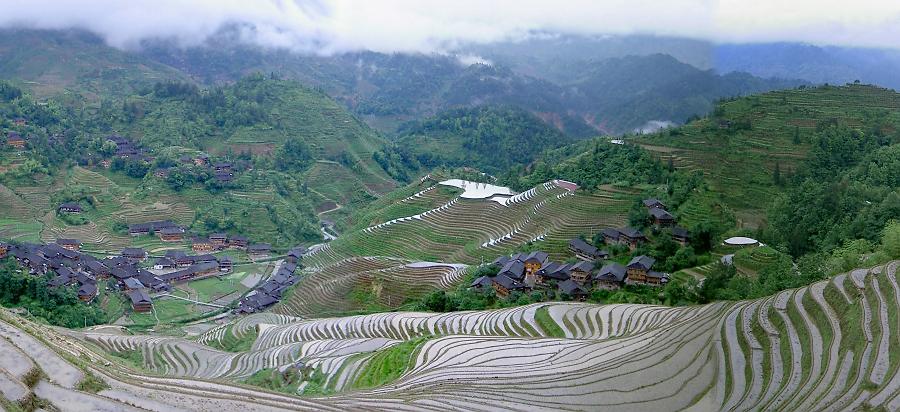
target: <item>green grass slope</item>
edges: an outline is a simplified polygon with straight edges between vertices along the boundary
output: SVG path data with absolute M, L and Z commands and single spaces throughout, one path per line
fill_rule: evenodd
M 799 163 L 807 157 L 812 137 L 819 129 L 835 122 L 839 122 L 868 133 L 895 135 L 900 129 L 900 93 L 874 86 L 854 84 L 840 87 L 830 86 L 778 91 L 726 101 L 719 104 L 711 115 L 678 128 L 656 134 L 632 137 L 628 139 L 656 153 L 664 161 L 671 160 L 676 167 L 704 171 L 713 188 L 720 192 L 728 205 L 739 212 L 739 217 L 752 224 L 763 212 L 780 188 L 776 181 L 776 167 L 782 179 L 787 179 Z

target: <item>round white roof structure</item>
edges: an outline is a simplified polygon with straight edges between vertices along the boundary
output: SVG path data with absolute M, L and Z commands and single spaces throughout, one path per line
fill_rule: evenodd
M 754 239 L 746 237 L 732 237 L 725 240 L 724 242 L 726 245 L 737 246 L 742 246 L 757 245 L 758 241 Z

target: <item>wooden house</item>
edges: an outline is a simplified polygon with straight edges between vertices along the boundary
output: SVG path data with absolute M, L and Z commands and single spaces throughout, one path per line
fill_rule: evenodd
M 521 260 L 524 266 L 525 278 L 525 283 L 529 285 L 534 285 L 536 282 L 535 276 L 537 271 L 539 271 L 548 260 L 549 255 L 545 252 L 539 251 L 535 251 L 530 253 Z
M 27 124 L 27 123 L 26 119 L 20 117 L 14 119 L 14 124 L 17 126 L 26 126 Z
M 233 260 L 231 257 L 226 255 L 227 256 L 222 256 L 218 261 L 219 266 L 219 270 L 222 272 L 229 272 L 233 270 L 233 264 L 234 266 Z
M 80 250 L 82 246 L 82 242 L 76 239 L 57 239 L 56 243 L 65 249 L 72 251 L 76 251 Z
M 572 298 L 576 300 L 582 301 L 588 296 L 588 291 L 580 284 L 573 279 L 569 279 L 558 284 L 558 289 L 561 294 L 567 295 Z
M 141 248 L 126 248 L 121 251 L 121 256 L 125 258 L 130 262 L 134 263 L 142 261 L 146 258 L 146 252 Z
M 79 299 L 84 302 L 89 302 L 96 297 L 98 293 L 98 289 L 95 283 L 84 283 L 79 287 L 77 294 Z
M 3 259 L 7 257 L 9 250 L 9 246 L 5 243 L 0 242 L 0 259 Z
M 252 256 L 259 257 L 267 256 L 271 251 L 271 244 L 260 243 L 262 244 L 254 244 L 247 247 L 248 254 Z
M 26 144 L 25 140 L 22 136 L 15 132 L 9 132 L 7 135 L 7 144 L 17 149 L 24 149 Z
M 673 226 L 675 222 L 675 217 L 668 212 L 664 209 L 660 208 L 651 208 L 649 212 L 653 220 L 654 225 L 660 227 L 664 227 Z
M 57 213 L 81 213 L 83 210 L 79 203 L 75 202 L 66 202 L 59 205 L 57 209 Z
M 569 251 L 573 253 L 579 259 L 587 261 L 594 261 L 600 259 L 605 259 L 609 258 L 609 253 L 605 251 L 600 250 L 594 246 L 579 238 L 574 238 L 569 243 Z
M 642 201 L 643 205 L 649 209 L 658 208 L 664 209 L 667 207 L 661 201 L 655 198 L 648 198 L 650 199 L 645 199 Z
M 590 284 L 592 272 L 594 266 L 592 262 L 583 261 L 573 265 L 569 269 L 569 278 L 580 285 Z
M 179 242 L 183 240 L 185 231 L 183 228 L 175 226 L 176 227 L 165 227 L 155 231 L 160 240 L 166 242 Z
M 205 166 L 209 164 L 209 157 L 207 154 L 201 153 L 201 154 L 194 158 L 193 159 L 193 163 L 198 166 Z
M 239 235 L 235 235 L 228 238 L 228 246 L 239 249 L 246 249 L 248 245 L 248 238 L 245 236 Z
M 668 275 L 664 273 L 652 271 L 652 267 L 655 262 L 653 258 L 644 255 L 633 258 L 626 267 L 626 283 L 635 284 L 660 285 L 668 282 Z
M 549 262 L 536 272 L 535 280 L 536 284 L 544 286 L 552 284 L 554 282 L 559 282 L 567 280 L 570 278 L 570 265 L 561 263 Z
M 689 233 L 686 228 L 677 227 L 672 228 L 672 239 L 679 244 L 684 247 L 689 243 Z
M 142 289 L 145 287 L 137 278 L 133 277 L 129 277 L 129 278 L 124 279 L 123 283 L 125 290 L 129 290 L 127 291 L 133 290 Z
M 128 296 L 130 300 L 134 311 L 140 313 L 150 312 L 152 309 L 152 301 L 150 297 L 144 289 L 137 289 L 129 292 Z
M 592 277 L 593 283 L 595 288 L 600 289 L 612 290 L 620 288 L 624 284 L 626 277 L 626 267 L 617 263 L 612 263 L 605 265 Z
M 528 289 L 526 285 L 507 276 L 503 275 L 498 275 L 492 278 L 492 287 L 494 288 L 496 295 L 502 298 L 508 297 L 513 291 L 520 291 Z
M 642 233 L 636 229 L 628 227 L 617 230 L 620 234 L 620 242 L 628 245 L 631 250 L 633 250 L 642 243 L 646 241 L 646 237 Z
M 621 234 L 618 229 L 610 228 L 605 229 L 601 230 L 601 234 L 606 244 L 610 245 L 621 244 Z
M 192 250 L 196 253 L 206 253 L 211 252 L 216 249 L 213 243 L 209 238 L 194 237 L 192 240 Z
M 157 270 L 173 269 L 177 267 L 176 263 L 172 260 L 166 257 L 162 257 L 155 260 L 153 268 Z
M 214 233 L 209 235 L 209 239 L 210 241 L 216 249 L 222 249 L 226 247 L 228 238 L 225 233 Z

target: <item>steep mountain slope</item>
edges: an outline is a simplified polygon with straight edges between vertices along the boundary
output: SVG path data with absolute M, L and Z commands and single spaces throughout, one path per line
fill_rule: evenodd
M 154 62 L 137 55 L 109 47 L 98 37 L 83 31 L 45 31 L 2 29 L 0 33 L 0 79 L 9 79 L 23 83 L 39 98 L 68 93 L 85 99 L 88 103 L 98 104 L 101 98 L 126 95 L 160 81 L 173 80 L 188 80 L 185 74 L 166 65 Z
M 210 409 L 243 406 L 247 396 L 252 396 L 257 407 L 297 410 L 468 410 L 480 408 L 551 410 L 574 406 L 585 409 L 632 410 L 851 410 L 870 408 L 893 410 L 900 406 L 900 364 L 889 351 L 898 338 L 896 314 L 900 309 L 896 261 L 870 269 L 863 269 L 763 299 L 677 308 L 643 305 L 594 305 L 578 303 L 546 303 L 492 311 L 439 314 L 406 312 L 324 319 L 301 319 L 269 314 L 253 315 L 208 331 L 195 342 L 178 338 L 124 335 L 111 328 L 70 332 L 35 324 L 4 311 L 0 328 L 8 352 L 18 361 L 4 386 L 5 403 L 38 396 L 55 405 L 67 399 L 89 400 L 100 407 L 125 408 L 120 402 L 146 407 Z M 278 369 L 281 394 L 233 384 L 237 382 L 260 382 L 253 377 L 269 375 Z M 211 348 L 226 338 L 253 340 L 252 350 L 231 353 Z M 41 367 L 48 376 L 34 384 L 24 378 L 30 368 Z M 97 379 L 103 389 L 93 396 L 86 393 L 84 381 Z M 314 398 L 296 398 L 297 392 Z
M 428 169 L 440 166 L 461 167 L 472 167 L 491 173 L 499 173 L 514 165 L 527 165 L 546 149 L 558 147 L 574 140 L 526 111 L 513 107 L 500 107 L 482 106 L 469 109 L 455 109 L 443 112 L 437 116 L 404 125 L 398 130 L 399 136 L 393 140 L 395 148 L 409 153 L 422 166 Z
M 763 210 L 769 206 L 775 194 L 781 190 L 776 179 L 787 179 L 807 155 L 818 134 L 832 125 L 840 124 L 869 135 L 896 141 L 900 123 L 900 94 L 890 90 L 868 85 L 846 85 L 779 91 L 730 100 L 719 104 L 711 116 L 676 129 L 646 136 L 634 136 L 631 140 L 656 153 L 665 161 L 671 160 L 675 167 L 704 171 L 714 189 L 722 193 L 727 204 L 741 213 L 742 217 L 751 222 L 764 214 Z

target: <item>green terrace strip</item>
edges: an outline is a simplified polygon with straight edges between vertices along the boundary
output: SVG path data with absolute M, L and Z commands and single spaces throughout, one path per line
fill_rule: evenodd
M 565 338 L 566 336 L 565 332 L 551 317 L 549 313 L 549 309 L 545 307 L 541 307 L 536 310 L 534 317 L 535 317 L 535 321 L 542 331 L 545 336 L 559 338 Z
M 366 389 L 384 386 L 394 381 L 411 368 L 414 364 L 418 352 L 431 337 L 422 336 L 376 352 L 367 362 L 364 368 L 359 371 L 350 389 Z

